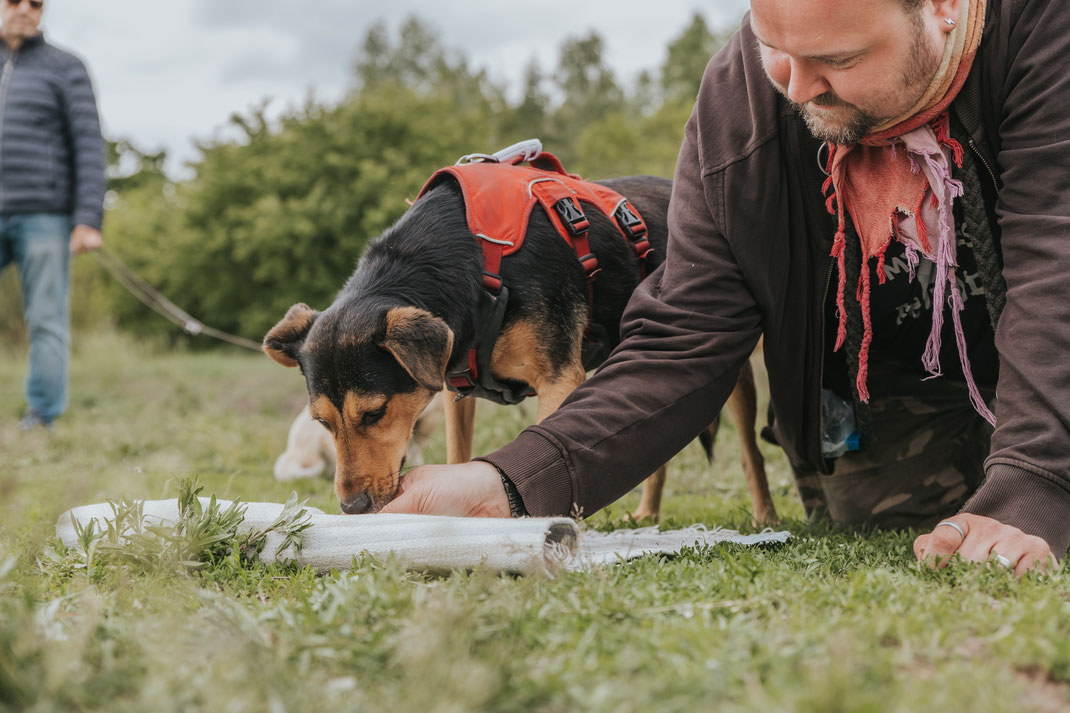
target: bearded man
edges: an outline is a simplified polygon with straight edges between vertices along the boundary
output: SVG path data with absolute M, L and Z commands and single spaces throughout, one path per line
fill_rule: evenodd
M 622 324 L 623 342 L 605 365 L 554 414 L 495 453 L 467 465 L 416 468 L 402 482 L 400 495 L 385 509 L 490 516 L 591 514 L 628 491 L 690 441 L 721 410 L 739 372 L 762 334 L 777 438 L 787 453 L 808 511 L 824 510 L 838 523 L 933 529 L 914 543 L 918 558 L 995 559 L 1019 574 L 1063 556 L 1070 538 L 1070 155 L 1070 75 L 1062 65 L 1070 47 L 1070 13 L 1051 0 L 754 0 L 740 30 L 707 67 L 678 160 L 670 213 L 670 238 L 665 264 L 636 290 Z M 857 443 L 838 444 L 823 417 L 823 404 L 853 405 Z

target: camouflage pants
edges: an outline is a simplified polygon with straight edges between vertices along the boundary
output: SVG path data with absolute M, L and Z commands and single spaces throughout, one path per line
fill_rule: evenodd
M 845 525 L 866 525 L 882 528 L 930 528 L 941 519 L 957 513 L 984 479 L 983 463 L 988 455 L 992 430 L 988 423 L 974 411 L 964 384 L 940 378 L 923 381 L 915 375 L 871 368 L 870 383 L 874 443 L 867 451 L 849 452 L 835 461 L 832 475 L 795 471 L 796 482 L 808 514 L 826 512 L 833 521 Z M 995 396 L 983 391 L 986 399 Z

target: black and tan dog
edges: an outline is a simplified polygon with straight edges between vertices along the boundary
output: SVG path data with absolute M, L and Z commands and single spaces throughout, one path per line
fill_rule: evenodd
M 484 264 L 480 247 L 467 222 L 464 201 L 457 184 L 444 180 L 426 192 L 396 224 L 368 246 L 355 271 L 330 307 L 320 313 L 296 303 L 263 340 L 266 353 L 286 367 L 300 366 L 306 380 L 312 416 L 331 430 L 338 453 L 334 487 L 344 513 L 376 512 L 396 495 L 409 438 L 418 415 L 444 384 L 445 375 L 460 365 L 479 336 Z M 590 328 L 586 277 L 574 251 L 557 232 L 540 206 L 532 213 L 523 248 L 503 261 L 500 274 L 510 293 L 500 333 L 489 360 L 495 380 L 527 385 L 538 395 L 537 420 L 542 421 L 586 378 L 581 355 L 585 331 L 598 332 L 611 348 L 618 343 L 621 314 L 640 277 L 636 254 L 608 217 L 588 209 L 590 247 L 601 268 L 595 286 Z M 743 461 L 752 496 L 756 521 L 772 522 L 776 517 L 754 435 L 755 395 L 749 364 L 730 400 L 743 447 Z M 602 182 L 630 200 L 646 221 L 655 256 L 664 256 L 671 181 L 649 177 L 629 177 Z M 447 461 L 464 463 L 470 458 L 475 399 L 446 399 Z M 637 517 L 658 517 L 665 469 L 648 480 Z M 712 444 L 716 421 L 704 440 Z

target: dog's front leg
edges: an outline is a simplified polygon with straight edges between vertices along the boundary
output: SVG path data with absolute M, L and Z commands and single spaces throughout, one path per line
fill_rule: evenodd
M 643 490 L 639 507 L 632 515 L 633 519 L 640 521 L 647 518 L 651 518 L 656 522 L 660 520 L 660 508 L 667 472 L 667 466 L 663 465 L 653 474 L 646 479 Z
M 536 384 L 538 397 L 537 422 L 541 422 L 558 409 L 561 404 L 585 379 L 586 375 L 581 366 L 576 365 L 565 369 L 557 378 L 552 381 Z
M 467 463 L 471 458 L 473 441 L 473 428 L 476 400 L 473 396 L 456 401 L 448 391 L 444 396 L 443 402 L 444 406 L 447 453 L 447 464 Z
M 728 405 L 733 417 L 740 443 L 743 468 L 752 502 L 755 523 L 760 526 L 775 525 L 779 520 L 770 492 L 764 465 L 764 460 L 757 443 L 755 427 L 757 400 L 753 369 L 748 361 L 742 369 L 739 379 L 728 401 Z

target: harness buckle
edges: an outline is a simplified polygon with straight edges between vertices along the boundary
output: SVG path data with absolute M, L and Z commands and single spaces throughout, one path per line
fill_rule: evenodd
M 622 200 L 615 211 L 614 216 L 623 231 L 630 236 L 634 242 L 647 234 L 646 227 L 641 218 L 630 209 L 626 201 Z
M 554 208 L 569 232 L 575 238 L 587 233 L 590 224 L 585 215 L 579 207 L 574 198 L 570 197 L 565 197 L 555 203 Z

